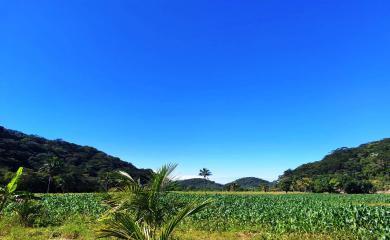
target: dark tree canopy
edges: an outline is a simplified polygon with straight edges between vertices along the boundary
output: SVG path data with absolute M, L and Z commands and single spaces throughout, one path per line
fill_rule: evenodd
M 176 186 L 176 190 L 185 190 L 194 191 L 198 190 L 207 191 L 211 191 L 222 190 L 224 186 L 224 185 L 202 178 L 191 178 L 193 179 L 180 180 L 175 182 Z
M 236 180 L 230 183 L 229 183 L 225 185 L 237 184 L 241 189 L 246 190 L 259 190 L 259 189 L 261 185 L 264 189 L 264 186 L 270 187 L 274 184 L 273 183 L 259 178 L 253 177 L 245 177 Z
M 92 147 L 78 145 L 61 140 L 50 140 L 34 135 L 28 135 L 17 131 L 9 130 L 0 126 L 0 182 L 5 183 L 19 167 L 24 167 L 25 169 L 20 186 L 20 190 L 28 190 L 34 192 L 47 192 L 49 174 L 51 178 L 50 192 L 85 192 L 98 191 L 109 188 L 113 181 L 106 175 L 119 170 L 123 170 L 144 182 L 150 174 L 151 170 L 139 169 L 129 163 L 108 155 Z M 57 159 L 61 163 L 50 167 L 50 159 Z

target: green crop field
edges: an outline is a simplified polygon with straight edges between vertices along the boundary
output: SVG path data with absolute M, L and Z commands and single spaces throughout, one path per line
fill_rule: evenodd
M 193 226 L 199 229 L 203 229 L 213 231 L 227 231 L 242 230 L 253 231 L 260 230 L 265 227 L 276 233 L 287 233 L 291 232 L 312 233 L 347 232 L 354 236 L 378 238 L 390 237 L 390 217 L 389 196 L 383 195 L 319 195 L 313 194 L 283 195 L 199 195 L 188 194 L 188 195 L 171 196 L 176 198 L 189 199 L 199 198 L 197 199 L 210 198 L 214 199 L 214 205 L 191 218 L 188 222 L 188 226 Z
M 189 218 L 181 224 L 176 236 L 180 239 L 390 239 L 390 195 L 381 194 L 365 195 L 306 194 L 258 194 L 254 193 L 246 194 L 194 193 L 170 193 L 166 197 L 167 201 L 187 202 L 198 200 L 212 199 L 213 203 L 205 210 Z M 108 208 L 104 203 L 104 199 L 109 197 L 105 194 L 51 194 L 41 196 L 45 211 L 43 215 L 39 217 L 35 227 L 23 227 L 12 217 L 12 203 L 6 212 L 7 217 L 1 221 L 0 239 L 6 239 L 69 239 L 96 239 L 95 230 L 99 225 L 99 219 Z

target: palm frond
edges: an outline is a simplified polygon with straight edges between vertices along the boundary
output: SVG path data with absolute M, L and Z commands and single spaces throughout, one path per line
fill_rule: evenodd
M 122 205 L 131 204 L 136 196 L 144 195 L 143 194 L 145 190 L 139 181 L 135 181 L 129 174 L 123 171 L 118 171 L 118 174 L 125 179 L 125 186 L 118 188 L 116 193 L 112 194 L 111 205 L 113 205 L 117 206 Z
M 151 191 L 152 192 L 161 192 L 168 183 L 170 183 L 171 179 L 171 175 L 176 168 L 177 166 L 177 164 L 168 164 L 163 166 L 157 171 L 157 172 L 153 174 L 150 185 Z
M 106 221 L 107 226 L 109 227 L 101 229 L 98 237 L 101 238 L 110 237 L 114 237 L 119 239 L 136 240 L 150 240 L 151 238 L 149 227 L 145 225 L 142 226 L 139 221 L 135 221 L 131 215 L 123 213 L 116 213 L 112 219 Z
M 125 188 L 120 190 L 127 192 L 133 192 L 135 193 L 141 190 L 142 188 L 142 186 L 140 182 L 135 180 L 127 173 L 123 171 L 118 171 L 118 173 L 125 181 Z
M 160 240 L 168 240 L 173 231 L 178 224 L 186 217 L 194 214 L 202 210 L 208 206 L 211 202 L 210 200 L 207 200 L 201 203 L 194 203 L 190 204 L 183 209 L 171 220 L 165 225 L 162 227 L 161 232 L 159 239 Z
M 118 171 L 119 174 L 124 177 L 133 182 L 135 182 L 133 178 L 126 172 L 122 171 Z
M 153 175 L 150 182 L 148 191 L 149 191 L 148 201 L 149 209 L 153 210 L 157 204 L 158 198 L 162 191 L 164 191 L 166 186 L 171 182 L 171 175 L 177 166 L 177 164 L 166 164 L 168 165 L 164 165 L 155 173 Z

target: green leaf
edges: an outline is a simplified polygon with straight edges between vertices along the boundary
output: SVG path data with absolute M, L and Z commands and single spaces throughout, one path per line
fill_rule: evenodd
M 7 187 L 6 188 L 8 193 L 12 193 L 16 190 L 17 186 L 18 183 L 21 176 L 23 172 L 23 167 L 19 167 L 15 175 L 7 185 Z

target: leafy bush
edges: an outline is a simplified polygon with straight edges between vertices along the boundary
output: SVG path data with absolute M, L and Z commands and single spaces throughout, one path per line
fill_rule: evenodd
M 14 206 L 14 210 L 18 217 L 22 225 L 30 227 L 35 226 L 40 226 L 42 221 L 42 215 L 43 205 L 39 202 L 36 200 L 22 200 Z
M 355 194 L 360 193 L 369 193 L 373 191 L 374 189 L 373 185 L 368 181 L 362 180 L 363 181 L 351 180 L 344 183 L 344 191 L 347 193 Z

